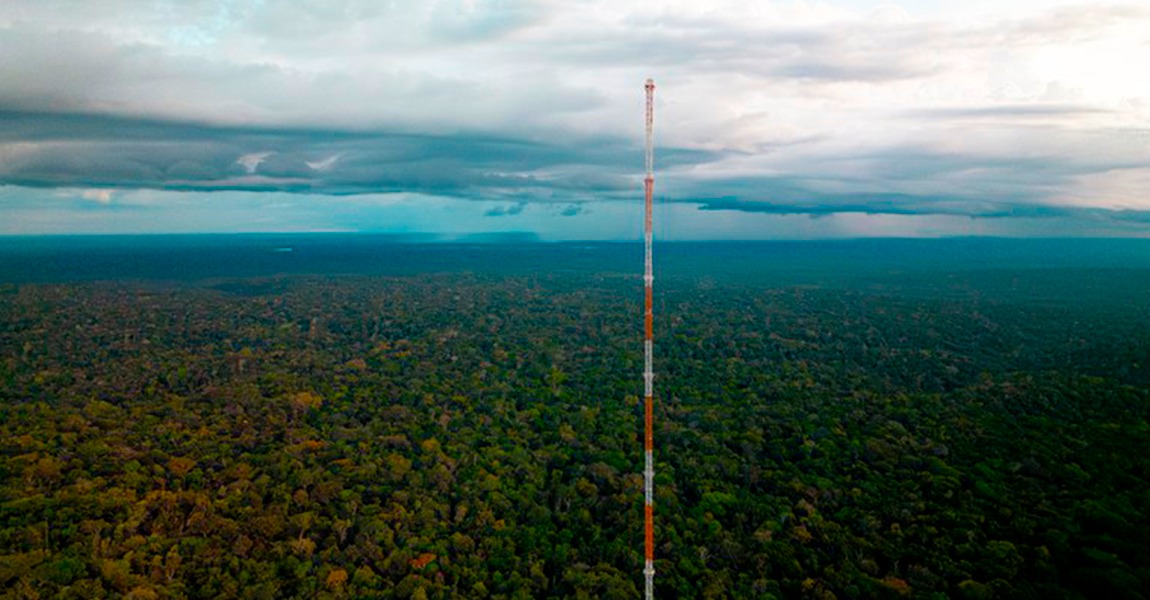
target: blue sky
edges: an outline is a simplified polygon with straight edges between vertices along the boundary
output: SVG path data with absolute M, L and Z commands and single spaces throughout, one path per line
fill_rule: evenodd
M 84 2 L 9 0 L 0 6 L 0 234 L 279 231 L 433 232 L 448 236 L 525 231 L 546 239 L 638 239 L 641 225 L 643 80 L 657 80 L 657 234 L 663 239 L 762 239 L 885 236 L 1145 236 L 1150 227 L 1150 29 L 1150 6 L 1143 2 L 1056 2 L 1040 0 L 876 2 L 662 1 L 658 2 L 461 0 L 416 2 L 341 1 L 115 0 Z

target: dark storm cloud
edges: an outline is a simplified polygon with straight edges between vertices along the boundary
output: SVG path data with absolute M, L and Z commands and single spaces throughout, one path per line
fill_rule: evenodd
M 93 187 L 215 191 L 222 190 L 306 192 L 337 195 L 405 191 L 489 199 L 513 198 L 530 194 L 533 199 L 564 201 L 580 197 L 610 198 L 632 190 L 635 166 L 641 162 L 641 148 L 614 140 L 577 140 L 565 145 L 478 134 L 428 135 L 287 128 L 229 127 L 154 120 L 71 114 L 0 112 L 0 144 L 11 143 L 6 160 L 0 162 L 0 183 L 36 187 Z M 714 157 L 702 151 L 668 151 L 661 161 L 670 167 L 707 160 Z
M 490 217 L 520 215 L 528 201 L 560 204 L 563 217 L 581 214 L 585 207 L 572 201 L 633 199 L 638 192 L 634 171 L 642 149 L 610 138 L 564 145 L 476 134 L 426 135 L 292 128 L 230 127 L 169 121 L 71 114 L 0 112 L 0 143 L 11 147 L 0 166 L 0 183 L 43 188 L 142 188 L 189 191 L 279 191 L 342 195 L 389 192 L 411 192 L 511 202 L 485 211 Z M 668 171 L 669 186 L 660 186 L 660 201 L 697 203 L 705 210 L 732 210 L 755 213 L 824 215 L 843 213 L 970 216 L 979 218 L 1046 217 L 1106 218 L 1132 222 L 1145 221 L 1144 212 L 1062 208 L 1042 204 L 1043 185 L 1057 184 L 1073 176 L 1141 165 L 1119 159 L 1082 163 L 1049 157 L 1000 160 L 994 157 L 942 154 L 915 147 L 894 147 L 863 153 L 824 156 L 824 166 L 808 176 L 769 177 L 737 175 L 699 180 L 676 174 L 695 166 L 723 158 L 725 154 L 679 149 L 660 149 L 660 168 Z M 875 181 L 927 181 L 972 171 L 983 173 L 980 178 L 948 194 L 841 190 L 873 186 Z M 865 166 L 864 176 L 838 170 L 843 161 Z
M 745 175 L 673 182 L 682 195 L 676 199 L 697 202 L 702 210 L 720 210 L 767 214 L 824 216 L 839 213 L 916 216 L 940 215 L 988 219 L 1070 218 L 1079 220 L 1142 223 L 1150 219 L 1150 211 L 1078 205 L 1071 202 L 1051 202 L 1051 197 L 1084 179 L 1108 177 L 1120 171 L 1144 172 L 1150 164 L 1135 148 L 1140 142 L 1139 135 L 1118 136 L 1096 132 L 1075 132 L 1062 137 L 1048 137 L 1049 146 L 1031 156 L 1014 156 L 1008 149 L 991 152 L 967 154 L 933 151 L 927 147 L 909 145 L 885 147 L 867 152 L 825 153 L 815 168 L 784 176 Z M 1086 157 L 1064 151 L 1066 147 L 1102 147 L 1095 138 L 1100 136 L 1110 141 L 1109 148 Z
M 913 196 L 896 194 L 863 194 L 827 196 L 820 198 L 818 194 L 808 193 L 809 202 L 767 201 L 750 201 L 731 198 L 699 199 L 700 209 L 710 211 L 738 211 L 752 213 L 786 215 L 807 215 L 815 218 L 844 213 L 856 213 L 874 215 L 926 216 L 933 215 L 967 217 L 977 219 L 1039 219 L 1068 218 L 1078 220 L 1135 223 L 1150 223 L 1150 210 L 1112 209 L 989 201 L 979 198 Z

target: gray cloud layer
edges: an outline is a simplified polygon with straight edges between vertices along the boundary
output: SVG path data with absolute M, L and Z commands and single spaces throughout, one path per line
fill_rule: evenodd
M 512 198 L 537 199 L 542 192 L 551 200 L 616 197 L 631 193 L 634 187 L 633 164 L 642 159 L 634 146 L 605 138 L 558 145 L 482 134 L 441 135 L 289 128 L 213 126 L 165 121 L 75 114 L 0 112 L 0 143 L 9 148 L 0 166 L 0 182 L 33 187 L 94 187 L 198 190 L 294 191 L 335 195 L 406 191 L 490 199 Z M 665 153 L 661 159 L 668 167 L 708 160 L 706 151 L 679 150 Z
M 641 149 L 619 140 L 601 139 L 565 145 L 473 134 L 426 135 L 320 129 L 220 126 L 81 114 L 13 112 L 0 112 L 0 142 L 10 148 L 0 163 L 0 182 L 31 187 L 150 189 L 193 191 L 279 191 L 340 195 L 391 192 L 411 192 L 487 200 L 511 200 L 513 204 L 487 211 L 490 216 L 517 215 L 528 202 L 570 203 L 574 201 L 635 199 L 637 181 L 633 170 Z M 1042 184 L 1084 172 L 1105 172 L 1125 165 L 1117 160 L 1089 166 L 1044 159 L 1017 159 L 1003 165 L 992 157 L 937 155 L 912 147 L 825 159 L 828 167 L 840 159 L 874 164 L 864 179 L 821 171 L 817 177 L 770 177 L 740 175 L 698 180 L 672 174 L 663 200 L 699 203 L 704 210 L 731 210 L 758 213 L 823 215 L 846 212 L 901 215 L 954 215 L 978 218 L 1035 217 L 1081 217 L 1146 222 L 1145 211 L 1095 209 L 1042 205 Z M 964 190 L 960 185 L 947 194 L 834 191 L 841 188 L 874 185 L 874 179 L 891 180 L 999 169 L 998 179 L 1017 178 L 1012 195 L 979 190 L 980 179 Z M 663 148 L 659 166 L 672 172 L 723 159 L 725 153 Z M 568 205 L 563 214 L 577 214 L 579 209 Z

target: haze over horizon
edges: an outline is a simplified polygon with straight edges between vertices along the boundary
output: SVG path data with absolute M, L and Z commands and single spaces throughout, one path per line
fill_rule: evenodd
M 165 1 L 108 0 L 86 3 L 13 0 L 0 5 L 0 234 L 360 231 L 468 236 L 513 232 L 545 239 L 637 240 L 641 230 L 643 80 L 656 79 L 657 231 L 659 239 L 775 239 L 892 236 L 1147 236 L 1150 215 L 1150 82 L 1141 71 L 1150 61 L 1150 7 L 1135 2 L 900 2 L 577 2 L 443 1 L 434 3 Z

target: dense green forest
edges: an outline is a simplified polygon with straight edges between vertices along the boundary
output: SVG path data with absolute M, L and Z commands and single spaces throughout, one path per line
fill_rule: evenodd
M 368 277 L 291 276 L 181 284 L 115 282 L 0 286 L 0 590 L 9 598 L 371 598 L 638 598 L 642 548 L 640 279 L 631 275 L 570 273 L 532 276 L 457 274 Z M 891 278 L 850 289 L 769 285 L 723 278 L 663 278 L 657 299 L 656 594 L 666 598 L 1144 598 L 1150 586 L 1150 328 L 1146 272 L 1006 272 Z

